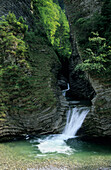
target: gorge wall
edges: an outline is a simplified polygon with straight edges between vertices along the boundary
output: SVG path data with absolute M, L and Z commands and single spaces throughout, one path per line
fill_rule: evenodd
M 60 61 L 58 60 L 58 57 L 51 45 L 48 41 L 45 32 L 40 21 L 41 19 L 38 13 L 34 16 L 34 11 L 30 0 L 8 0 L 5 1 L 1 0 L 1 4 L 0 4 L 0 17 L 3 15 L 7 16 L 8 12 L 13 12 L 16 15 L 17 19 L 22 15 L 27 25 L 29 30 L 25 38 L 23 33 L 24 40 L 28 47 L 27 55 L 29 56 L 25 59 L 27 64 L 28 62 L 30 69 L 26 72 L 19 72 L 23 68 L 19 67 L 19 72 L 19 76 L 15 69 L 15 74 L 9 76 L 10 71 L 6 71 L 5 77 L 1 76 L 3 74 L 0 72 L 0 141 L 28 135 L 46 134 L 46 133 L 57 133 L 60 132 L 64 127 L 66 111 L 68 106 L 67 102 L 63 96 L 61 96 L 61 93 L 58 87 L 57 87 L 57 76 L 61 65 Z M 89 74 L 86 74 L 82 71 L 76 71 L 74 69 L 78 63 L 81 63 L 82 53 L 78 39 L 80 35 L 78 30 L 81 29 L 75 25 L 76 22 L 80 18 L 90 19 L 94 13 L 101 13 L 101 7 L 102 7 L 103 2 L 98 0 L 64 0 L 66 12 L 70 24 L 70 36 L 71 36 L 72 54 L 69 60 L 69 83 L 71 89 L 67 92 L 67 96 L 72 97 L 76 100 L 80 99 L 89 99 L 92 100 L 92 107 L 91 110 L 87 116 L 80 131 L 77 133 L 81 134 L 86 137 L 108 137 L 111 138 L 111 88 L 109 82 L 106 83 L 102 78 L 99 79 Z M 67 87 L 68 74 L 65 73 L 66 79 L 60 75 L 64 73 L 64 64 L 63 67 L 62 73 L 60 73 L 59 78 L 60 79 L 58 84 L 66 88 Z M 90 32 L 95 30 L 94 23 L 92 21 L 90 25 Z M 88 29 L 86 25 L 84 28 L 84 35 L 86 35 L 87 30 Z M 1 60 L 2 56 L 0 56 L 0 62 L 2 61 L 1 65 L 9 61 L 4 61 Z M 18 79 L 22 80 L 18 84 L 16 83 L 16 79 L 18 83 Z M 14 33 L 14 35 L 18 34 L 18 36 L 21 36 L 20 33 Z M 64 62 L 66 66 L 65 67 L 68 71 L 67 64 Z M 37 25 L 36 35 L 34 32 Z M 7 60 L 10 60 L 11 57 L 9 55 Z M 23 79 L 24 74 L 26 79 Z M 21 62 L 25 62 L 25 61 L 20 60 Z M 84 41 L 81 43 L 84 44 Z M 0 42 L 2 42 L 0 38 Z
M 10 76 L 10 70 L 9 71 L 5 69 L 6 73 L 6 76 L 0 74 L 0 136 L 0 141 L 9 139 L 13 139 L 15 137 L 19 137 L 29 135 L 33 135 L 49 133 L 57 132 L 61 130 L 64 125 L 65 113 L 67 109 L 67 103 L 65 99 L 61 95 L 61 93 L 56 85 L 57 83 L 57 76 L 60 65 L 58 58 L 51 45 L 49 44 L 42 26 L 39 22 L 40 22 L 39 17 L 34 18 L 30 0 L 21 0 L 17 1 L 13 0 L 7 0 L 5 1 L 1 1 L 0 8 L 0 16 L 7 16 L 8 12 L 12 12 L 16 15 L 17 19 L 21 16 L 23 17 L 30 30 L 32 29 L 31 34 L 29 30 L 29 32 L 25 38 L 25 42 L 28 46 L 28 58 L 25 59 L 25 61 L 20 59 L 21 62 L 29 63 L 30 68 L 28 72 L 26 71 L 19 73 L 23 68 L 18 63 L 17 67 L 20 68 L 16 74 L 16 69 L 13 70 L 13 75 Z M 35 28 L 34 22 L 35 20 L 40 27 L 38 33 L 35 34 L 33 33 Z M 14 33 L 13 36 L 17 35 L 21 37 L 23 35 L 19 33 Z M 5 65 L 6 61 L 1 60 L 1 64 Z M 10 56 L 7 56 L 7 63 L 9 59 L 10 61 Z M 10 66 L 10 69 L 14 67 Z M 20 80 L 21 82 L 16 83 Z M 14 49 L 17 47 L 15 45 Z M 14 63 L 16 60 L 14 58 Z M 10 31 L 10 28 L 7 30 Z
M 79 132 L 81 134 L 90 138 L 99 137 L 106 137 L 111 138 L 111 85 L 109 81 L 108 83 L 108 79 L 104 81 L 105 80 L 101 77 L 97 78 L 92 75 L 87 74 L 89 75 L 85 76 L 88 77 L 90 83 L 94 90 L 94 91 L 92 89 L 92 95 L 91 93 L 89 94 L 93 96 L 87 96 L 87 94 L 85 95 L 91 99 L 93 98 L 92 103 L 91 111 L 90 111 L 85 120 L 82 127 Z M 70 84 L 72 84 L 72 92 L 74 95 L 78 95 L 78 91 L 81 92 L 81 88 L 80 87 L 84 88 L 83 85 L 82 81 L 79 81 L 79 73 L 76 73 L 74 70 L 77 64 L 81 62 L 82 53 L 80 45 L 78 42 L 78 38 L 79 40 L 81 35 L 80 35 L 78 30 L 82 29 L 83 28 L 79 28 L 80 25 L 76 25 L 75 23 L 82 17 L 81 22 L 85 19 L 89 21 L 90 21 L 90 32 L 96 30 L 94 26 L 94 21 L 91 22 L 91 18 L 94 14 L 101 13 L 101 9 L 103 4 L 103 1 L 97 0 L 64 0 L 66 11 L 67 16 L 69 21 L 71 33 L 72 47 L 73 50 L 70 64 L 72 68 L 71 70 L 70 77 Z M 83 36 L 85 36 L 88 31 L 87 24 L 83 29 L 84 29 Z M 75 85 L 71 82 L 77 82 L 77 79 L 79 83 L 79 85 L 76 90 L 76 88 L 75 88 L 78 84 L 76 83 Z M 81 40 L 81 46 L 83 46 L 85 42 Z M 86 85 L 86 92 L 88 91 L 87 86 L 87 82 Z M 94 98 L 94 92 L 95 91 L 96 95 Z

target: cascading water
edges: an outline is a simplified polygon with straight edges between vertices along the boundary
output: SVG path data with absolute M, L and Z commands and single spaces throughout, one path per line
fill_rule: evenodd
M 39 142 L 37 143 L 40 143 L 36 145 L 44 157 L 43 153 L 44 154 L 49 153 L 58 153 L 71 154 L 75 150 L 71 148 L 66 143 L 67 140 L 71 138 L 76 138 L 76 136 L 75 136 L 77 132 L 81 126 L 89 110 L 89 108 L 87 107 L 74 107 L 73 109 L 69 108 L 67 115 L 67 120 L 66 125 L 64 129 L 62 134 L 50 135 L 49 136 L 44 138 L 44 139 L 39 138 L 38 140 L 35 140 L 35 143 Z M 34 144 L 34 141 L 31 142 Z M 39 154 L 38 156 L 40 156 Z
M 89 111 L 89 108 L 85 107 L 76 107 L 71 109 L 70 107 L 67 115 L 67 120 L 65 128 L 63 132 L 64 136 L 66 136 L 68 138 L 75 137 L 75 136 L 77 132 L 81 126 L 86 116 Z
M 66 96 L 66 92 L 70 89 L 69 82 L 67 85 L 67 89 L 63 90 L 62 91 L 62 95 L 65 96 Z
M 49 135 L 49 136 L 43 139 L 41 139 L 35 140 L 35 143 L 39 142 L 37 143 L 40 143 L 36 145 L 42 154 L 43 155 L 37 155 L 40 156 L 47 156 L 43 154 L 50 153 L 59 153 L 70 154 L 75 151 L 73 150 L 75 149 L 69 148 L 71 147 L 67 145 L 65 141 L 69 139 L 70 138 L 76 138 L 75 134 L 76 134 L 78 130 L 81 126 L 89 110 L 89 109 L 85 107 L 86 108 L 81 107 L 83 108 L 73 108 L 72 111 L 69 109 L 67 117 L 67 122 L 64 130 L 62 134 L 53 135 Z M 32 142 L 34 145 L 34 140 Z
M 111 147 L 110 143 L 106 145 L 107 144 L 101 144 L 100 140 L 98 144 L 91 142 L 83 141 L 78 137 L 75 136 L 85 117 L 88 112 L 88 108 L 87 107 L 83 107 L 84 103 L 88 104 L 87 101 L 69 101 L 69 108 L 67 112 L 67 120 L 66 125 L 62 134 L 52 135 L 41 135 L 38 139 L 37 137 L 33 137 L 33 138 L 27 135 L 27 140 L 16 140 L 3 143 L 0 144 L 0 169 L 14 169 L 25 169 L 29 170 L 33 169 L 44 170 L 56 170 L 83 169 L 93 170 L 96 169 L 111 169 Z
M 69 109 L 67 113 L 67 118 L 66 125 L 64 129 L 62 134 L 50 135 L 49 136 L 42 139 L 40 138 L 34 141 L 33 139 L 32 144 L 37 143 L 36 145 L 41 153 L 43 154 L 38 156 L 45 156 L 44 154 L 49 153 L 58 153 L 71 154 L 75 150 L 71 148 L 66 143 L 67 140 L 71 138 L 76 138 L 76 136 L 75 136 L 77 132 L 81 126 L 85 118 L 89 111 L 89 107 L 77 106 L 74 105 L 71 109 L 69 106 Z M 68 83 L 68 88 L 61 93 L 65 96 L 66 90 L 67 92 L 70 88 Z M 78 103 L 76 100 L 74 103 Z

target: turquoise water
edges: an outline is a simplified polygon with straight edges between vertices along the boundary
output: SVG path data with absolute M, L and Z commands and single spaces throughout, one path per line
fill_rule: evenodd
M 69 137 L 66 132 L 62 133 L 63 134 L 44 135 L 37 137 L 29 138 L 29 136 L 27 136 L 25 140 L 17 140 L 5 143 L 1 143 L 0 146 L 0 170 L 46 170 L 74 170 L 78 169 L 83 170 L 92 170 L 103 169 L 107 168 L 107 170 L 111 170 L 111 144 L 102 144 L 102 141 L 98 142 L 100 143 L 88 142 L 82 141 L 80 138 L 75 136 L 74 138 Z M 87 107 L 82 106 L 77 105 L 75 106 L 78 102 L 73 101 L 73 103 L 70 103 L 72 111 L 73 110 L 77 115 L 75 116 L 78 116 L 77 112 L 84 110 L 84 108 L 87 112 Z M 79 117 L 80 122 L 83 118 L 84 117 Z M 77 128 L 78 124 L 74 127 L 72 128 Z
M 13 166 L 17 167 L 15 166 L 21 167 L 21 165 L 25 168 L 24 166 L 26 166 L 25 163 L 26 163 L 28 167 L 29 162 L 33 162 L 31 168 L 34 168 L 36 164 L 40 166 L 42 165 L 44 167 L 47 165 L 46 169 L 48 169 L 49 164 L 50 165 L 58 167 L 64 167 L 67 169 L 75 168 L 76 169 L 96 169 L 100 167 L 106 168 L 107 166 L 109 170 L 111 166 L 111 145 L 109 144 L 100 144 L 81 141 L 79 138 L 69 139 L 64 143 L 72 150 L 65 152 L 67 153 L 58 153 L 57 151 L 53 152 L 42 153 L 39 149 L 38 145 L 40 144 L 42 139 L 43 140 L 45 139 L 49 136 L 42 136 L 38 138 L 36 137 L 32 139 L 24 140 L 9 142 L 4 144 L 0 144 L 4 146 L 5 148 L 6 155 L 13 157 L 12 161 L 14 161 L 16 165 Z M 17 165 L 18 161 L 23 162 Z M 51 135 L 48 137 L 51 138 Z M 10 160 L 9 159 L 9 163 L 10 165 Z M 46 147 L 50 147 L 50 145 L 48 146 Z
M 37 157 L 50 157 L 57 156 L 70 157 L 74 156 L 75 157 L 79 155 L 81 158 L 82 156 L 86 157 L 90 155 L 94 156 L 97 155 L 111 156 L 111 145 L 109 144 L 97 144 L 93 142 L 85 142 L 79 139 L 78 137 L 73 139 L 67 139 L 69 140 L 65 141 L 67 147 L 68 146 L 71 148 L 72 152 L 62 153 L 58 153 L 57 151 L 53 152 L 53 151 L 51 152 L 43 153 L 39 150 L 38 145 L 39 144 L 38 139 L 42 139 L 46 138 L 46 136 L 42 136 L 39 138 L 35 138 L 27 140 L 14 141 L 6 143 L 4 145 L 9 147 L 14 150 L 12 151 L 15 152 L 19 155 L 20 155 L 24 156 L 28 158 L 35 159 Z M 48 145 L 46 146 L 50 148 L 50 145 Z M 57 147 L 56 144 L 55 147 Z

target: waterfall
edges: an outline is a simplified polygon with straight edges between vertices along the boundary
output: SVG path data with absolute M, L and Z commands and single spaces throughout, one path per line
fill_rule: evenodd
M 77 132 L 81 126 L 89 110 L 89 108 L 88 107 L 74 106 L 73 108 L 69 108 L 68 112 L 67 113 L 67 118 L 66 125 L 64 129 L 62 134 L 59 134 L 49 135 L 46 137 L 42 139 L 41 138 L 37 138 L 39 139 L 35 141 L 35 143 L 40 143 L 36 145 L 42 154 L 51 153 L 53 153 L 58 152 L 56 153 L 72 154 L 74 151 L 74 149 L 70 148 L 71 147 L 67 145 L 66 141 L 70 138 L 76 138 L 76 136 L 75 136 Z M 47 155 L 43 155 L 41 156 L 46 156 Z M 32 142 L 34 143 L 34 141 Z M 42 155 L 38 155 L 40 156 Z
M 85 118 L 89 111 L 89 108 L 87 107 L 76 107 L 71 109 L 70 107 L 67 115 L 67 120 L 65 128 L 63 131 L 63 133 L 62 133 L 66 139 L 73 137 L 75 137 L 75 136 L 77 132 L 80 128 Z
M 69 82 L 67 85 L 67 89 L 63 90 L 62 91 L 63 96 L 66 96 L 66 92 L 70 89 Z
M 72 154 L 73 151 L 74 153 L 74 149 L 67 145 L 66 141 L 71 138 L 76 138 L 76 136 L 75 136 L 77 132 L 81 126 L 85 118 L 89 111 L 89 109 L 88 107 L 78 106 L 80 105 L 76 106 L 74 105 L 80 102 L 78 101 L 73 101 L 73 107 L 69 107 L 67 114 L 67 118 L 66 125 L 62 133 L 63 134 L 59 134 L 49 135 L 47 137 L 43 137 L 39 138 L 36 140 L 32 141 L 32 143 L 38 143 L 36 145 L 41 153 L 42 153 L 42 157 L 47 155 L 43 155 L 44 154 L 49 153 L 53 153 L 58 152 L 56 153 Z M 66 90 L 67 92 L 70 88 L 69 84 L 67 84 L 67 89 L 62 91 L 63 96 L 66 96 Z M 37 155 L 40 156 L 41 156 L 41 155 Z

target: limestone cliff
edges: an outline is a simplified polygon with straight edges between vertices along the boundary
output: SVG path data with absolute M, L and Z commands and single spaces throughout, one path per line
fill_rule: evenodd
M 110 83 L 105 83 L 103 79 L 101 78 L 95 78 L 94 76 L 88 75 L 88 78 L 92 86 L 96 93 L 96 95 L 94 98 L 93 97 L 91 110 L 87 116 L 85 121 L 79 133 L 88 137 L 107 137 L 111 138 L 111 90 Z M 80 38 L 79 31 L 78 32 L 79 27 L 75 26 L 75 22 L 80 18 L 91 18 L 94 13 L 101 13 L 101 9 L 103 2 L 104 1 L 96 0 L 79 0 L 81 1 L 75 0 L 64 0 L 66 11 L 70 26 L 71 31 L 72 47 L 73 48 L 72 61 L 73 63 L 71 64 L 73 68 L 80 62 L 81 55 L 82 53 L 80 45 L 78 42 L 78 38 Z M 95 30 L 93 21 L 90 24 L 90 31 L 91 31 Z M 84 26 L 84 33 L 83 33 L 85 36 L 88 28 Z M 77 76 L 73 76 L 73 81 L 80 78 Z M 84 86 L 81 84 L 79 84 L 80 87 Z M 80 44 L 84 45 L 84 41 Z
M 94 97 L 95 93 L 95 92 L 90 83 L 83 72 L 81 71 L 75 71 L 74 68 L 75 68 L 77 64 L 81 62 L 80 55 L 77 44 L 76 31 L 74 27 L 75 20 L 81 15 L 81 12 L 84 15 L 84 7 L 87 6 L 87 5 L 92 7 L 92 9 L 94 9 L 88 1 L 86 4 L 86 1 L 67 1 L 64 0 L 66 10 L 66 14 L 68 18 L 70 27 L 70 36 L 72 47 L 72 54 L 69 60 L 69 75 L 70 89 L 67 95 L 72 97 L 76 99 L 90 99 L 90 100 Z M 83 11 L 81 11 L 82 9 Z
M 1 0 L 0 9 L 0 16 L 5 15 L 7 15 L 10 10 L 10 12 L 14 12 L 14 13 L 18 19 L 20 16 L 24 16 L 24 18 L 28 24 L 29 25 L 31 26 L 33 22 L 32 16 L 31 13 L 31 0 L 22 0 L 24 1 L 20 0 L 19 1 L 17 0 L 13 1 L 11 0 L 7 1 Z
M 0 76 L 0 83 L 1 81 L 0 88 L 0 140 L 4 140 L 11 139 L 15 137 L 26 136 L 27 134 L 32 135 L 42 134 L 56 132 L 60 131 L 64 125 L 63 123 L 64 117 L 67 107 L 67 103 L 56 86 L 57 80 L 57 75 L 60 64 L 57 56 L 53 49 L 47 40 L 46 36 L 43 29 L 41 25 L 37 34 L 36 35 L 32 32 L 27 33 L 24 40 L 27 45 L 28 49 L 27 54 L 28 52 L 28 58 L 26 59 L 30 67 L 29 71 L 25 73 L 27 78 L 25 79 L 17 85 L 16 82 L 18 76 L 22 77 L 24 75 L 16 74 L 8 77 L 9 71 L 4 78 Z M 18 19 L 21 15 L 24 18 L 30 29 L 34 30 L 35 25 L 34 24 L 35 19 L 39 24 L 39 18 L 34 18 L 30 0 L 11 0 L 7 1 L 0 1 L 0 16 L 7 15 L 9 11 L 14 13 Z M 21 69 L 23 68 L 19 68 L 18 73 Z

